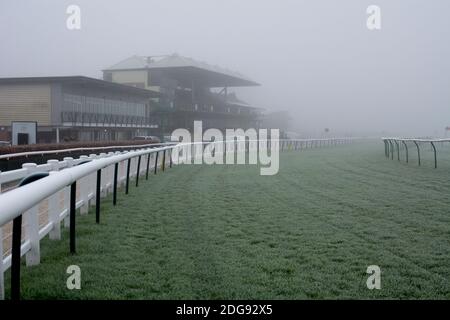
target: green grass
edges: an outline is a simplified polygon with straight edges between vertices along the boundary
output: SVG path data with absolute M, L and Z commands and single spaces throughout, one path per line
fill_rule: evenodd
M 96 226 L 94 214 L 77 217 L 77 255 L 68 254 L 68 231 L 64 231 L 62 241 L 44 240 L 41 244 L 42 259 L 40 266 L 22 268 L 22 294 L 25 299 L 230 299 L 431 298 L 450 298 L 450 150 L 440 150 L 439 169 L 433 169 L 431 151 L 423 149 L 423 167 L 416 165 L 413 149 L 410 153 L 410 164 L 386 159 L 382 143 L 367 143 L 301 152 L 289 152 L 281 154 L 280 173 L 274 176 L 260 176 L 258 166 L 178 166 L 142 182 L 138 189 L 132 187 L 128 196 L 120 193 L 118 207 L 112 207 L 110 197 L 103 202 L 101 224 Z M 80 265 L 82 272 L 82 290 L 66 290 L 66 268 L 73 264 Z M 381 290 L 368 290 L 366 268 L 374 263 L 382 269 Z

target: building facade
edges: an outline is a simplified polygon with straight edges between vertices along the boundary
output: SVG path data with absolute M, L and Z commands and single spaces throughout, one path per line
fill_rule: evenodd
M 150 118 L 150 99 L 158 97 L 157 92 L 81 76 L 71 77 L 0 78 L 0 140 L 11 140 L 11 122 L 16 121 L 36 121 L 38 126 L 37 143 L 73 141 L 126 140 L 138 135 L 149 135 L 153 125 Z
M 192 130 L 194 121 L 202 121 L 204 129 L 213 128 L 221 129 L 232 128 L 260 128 L 262 108 L 253 107 L 238 99 L 234 93 L 229 92 L 229 88 L 251 86 L 258 86 L 259 84 L 235 72 L 174 54 L 166 56 L 151 57 L 135 56 L 126 59 L 103 71 L 104 80 L 159 92 L 160 96 L 150 101 L 152 119 L 158 126 L 158 135 L 168 136 L 174 130 L 178 128 L 184 128 Z

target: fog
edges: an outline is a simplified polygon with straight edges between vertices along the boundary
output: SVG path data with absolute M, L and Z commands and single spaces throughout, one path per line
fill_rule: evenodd
M 450 18 L 450 2 L 446 0 L 422 1 L 400 0 L 346 0 L 342 1 L 328 0 L 230 0 L 224 1 L 202 0 L 147 0 L 137 1 L 78 0 L 64 1 L 48 0 L 32 1 L 2 0 L 0 4 L 0 77 L 75 75 L 101 77 L 101 70 L 132 55 L 158 55 L 175 53 L 238 71 L 263 85 L 236 90 L 240 97 L 255 106 L 266 108 L 267 112 L 285 110 L 291 114 L 291 130 L 311 135 L 319 135 L 327 127 L 331 134 L 376 135 L 445 136 L 444 128 L 450 125 Z M 66 25 L 66 7 L 76 3 L 81 9 L 81 30 L 67 30 Z M 373 3 L 381 7 L 381 30 L 369 31 L 366 26 L 367 7 Z

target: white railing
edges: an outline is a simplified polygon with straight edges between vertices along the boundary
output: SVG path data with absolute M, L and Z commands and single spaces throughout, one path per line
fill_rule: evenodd
M 59 154 L 63 153 L 80 152 L 96 151 L 100 150 L 104 151 L 114 149 L 128 149 L 154 147 L 170 145 L 173 145 L 173 143 L 154 143 L 150 144 L 143 144 L 115 146 L 93 147 L 81 147 L 64 149 L 52 150 L 29 151 L 27 152 L 13 153 L 0 155 L 0 159 L 9 159 L 17 157 L 24 157 L 36 155 Z
M 4 273 L 12 264 L 12 258 L 11 247 L 4 248 L 5 239 L 2 233 L 6 229 L 11 230 L 12 221 L 23 214 L 25 234 L 20 245 L 20 256 L 26 256 L 26 263 L 29 267 L 40 263 L 40 240 L 47 235 L 52 239 L 57 240 L 61 239 L 61 224 L 63 220 L 65 228 L 70 226 L 70 213 L 71 187 L 76 184 L 75 209 L 79 209 L 80 214 L 87 214 L 90 206 L 95 204 L 96 196 L 103 197 L 112 192 L 115 181 L 114 174 L 116 164 L 118 169 L 117 182 L 118 186 L 126 184 L 129 178 L 144 174 L 148 174 L 148 170 L 156 170 L 158 165 L 165 167 L 174 164 L 178 164 L 178 155 L 188 148 L 192 148 L 190 154 L 191 159 L 204 156 L 196 152 L 198 146 L 206 147 L 215 144 L 223 144 L 223 153 L 236 150 L 236 152 L 248 152 L 252 150 L 273 147 L 273 142 L 251 141 L 243 144 L 235 141 L 227 141 L 172 144 L 156 148 L 137 149 L 130 151 L 102 153 L 82 156 L 78 159 L 66 158 L 62 161 L 50 160 L 45 164 L 39 165 L 32 163 L 23 164 L 23 168 L 16 170 L 4 172 L 0 172 L 0 192 L 2 185 L 22 179 L 36 172 L 50 172 L 48 176 L 37 181 L 17 188 L 12 187 L 0 195 L 0 299 L 4 299 Z M 335 138 L 331 139 L 314 139 L 276 140 L 274 145 L 281 150 L 300 150 L 323 146 L 330 146 L 352 142 L 352 138 Z M 97 171 L 101 170 L 101 177 L 100 194 L 96 195 Z M 156 164 L 157 154 L 164 153 L 165 161 L 160 157 Z M 138 172 L 138 158 L 142 160 Z M 9 237 L 12 237 L 11 232 L 7 232 Z M 171 156 L 166 156 L 168 150 Z M 128 171 L 128 162 L 130 167 Z
M 390 137 L 383 137 L 380 139 L 385 140 L 390 140 L 405 141 L 409 141 L 414 142 L 412 141 L 423 142 L 450 142 L 450 138 L 428 138 L 430 139 L 422 138 L 408 138 Z
M 169 146 L 157 148 L 112 153 L 86 156 L 82 156 L 78 159 L 66 158 L 62 161 L 54 160 L 49 160 L 47 164 L 39 165 L 32 163 L 24 164 L 22 169 L 0 173 L 0 184 L 16 181 L 36 172 L 51 172 L 49 176 L 38 182 L 8 191 L 0 195 L 0 298 L 4 298 L 4 283 L 3 274 L 11 265 L 12 258 L 10 246 L 6 252 L 3 247 L 4 243 L 9 243 L 3 235 L 5 229 L 11 230 L 11 221 L 18 215 L 24 212 L 24 218 L 25 236 L 21 246 L 21 256 L 26 255 L 26 262 L 28 266 L 39 264 L 40 256 L 39 241 L 49 233 L 50 239 L 61 239 L 60 222 L 64 221 L 64 226 L 69 227 L 69 195 L 71 182 L 77 181 L 78 188 L 77 192 L 76 209 L 80 209 L 80 214 L 86 214 L 90 206 L 95 204 L 96 170 L 102 169 L 101 182 L 101 196 L 105 196 L 112 191 L 114 166 L 112 164 L 118 163 L 118 186 L 125 184 L 127 167 L 125 160 L 132 159 L 130 169 L 130 177 L 135 177 L 137 173 L 137 159 L 139 155 L 144 156 L 144 161 L 150 160 L 149 169 L 154 170 L 155 165 L 156 153 L 173 148 Z M 147 170 L 146 165 L 140 165 L 140 174 Z M 88 160 L 95 160 L 80 166 L 76 165 Z M 165 166 L 170 160 L 167 156 Z M 157 164 L 163 163 L 161 157 Z M 7 236 L 12 237 L 11 232 Z M 43 224 L 38 222 L 44 220 Z
M 30 171 L 34 172 L 37 171 L 43 172 L 58 171 L 68 167 L 75 166 L 87 159 L 92 158 L 97 156 L 97 154 L 92 154 L 91 152 L 90 156 L 82 156 L 78 159 L 74 159 L 71 157 L 65 157 L 62 161 L 54 160 L 48 160 L 47 163 L 38 165 L 34 164 L 29 164 L 23 165 L 21 169 L 12 170 L 3 172 L 0 171 L 0 193 L 4 192 L 5 187 L 1 187 L 6 184 L 11 184 L 20 180 L 30 174 Z M 175 145 L 172 143 L 161 143 L 159 144 L 133 145 L 98 147 L 84 147 L 68 149 L 35 151 L 19 153 L 0 155 L 0 159 L 10 159 L 18 157 L 30 157 L 36 155 L 54 155 L 64 153 L 77 152 L 104 151 L 114 149 L 127 149 L 150 148 L 154 148 L 158 146 L 168 146 Z M 114 154 L 116 152 L 109 152 L 107 153 L 100 153 L 101 157 Z M 7 189 L 11 189 L 12 185 L 10 185 Z
M 409 155 L 408 142 L 412 142 L 415 146 L 417 151 L 417 155 L 418 165 L 421 166 L 421 155 L 420 144 L 425 143 L 429 143 L 431 147 L 434 154 L 434 167 L 437 168 L 438 159 L 437 158 L 437 151 L 436 144 L 442 144 L 450 142 L 450 138 L 409 138 L 387 137 L 381 138 L 384 143 L 385 147 L 385 154 L 386 158 L 390 158 L 394 161 L 394 149 L 398 150 L 397 151 L 397 160 L 400 161 L 401 159 L 400 154 L 400 150 L 403 149 L 405 150 L 405 161 L 409 164 Z

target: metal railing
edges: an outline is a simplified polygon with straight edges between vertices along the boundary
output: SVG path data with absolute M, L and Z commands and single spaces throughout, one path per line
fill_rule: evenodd
M 24 164 L 22 169 L 0 173 L 0 184 L 22 179 L 20 184 L 10 190 L 0 194 L 0 299 L 4 299 L 4 271 L 11 267 L 11 298 L 15 300 L 20 299 L 20 261 L 22 256 L 26 255 L 26 266 L 32 266 L 40 263 L 40 240 L 47 235 L 54 240 L 61 240 L 61 221 L 69 230 L 69 250 L 73 255 L 76 251 L 76 212 L 78 208 L 81 214 L 87 214 L 91 205 L 95 205 L 96 224 L 100 222 L 101 203 L 100 199 L 112 191 L 113 205 L 117 204 L 117 194 L 118 186 L 124 186 L 127 195 L 130 188 L 130 178 L 134 177 L 136 188 L 139 184 L 139 177 L 144 175 L 147 180 L 151 171 L 156 175 L 159 167 L 164 172 L 166 168 L 179 163 L 178 157 L 172 156 L 192 147 L 190 155 L 192 159 L 202 155 L 205 148 L 211 145 L 222 144 L 223 157 L 229 152 L 249 152 L 256 149 L 277 147 L 280 151 L 291 151 L 345 144 L 355 141 L 349 138 L 334 138 L 332 139 L 309 139 L 265 141 L 248 141 L 243 145 L 236 141 L 223 141 L 173 144 L 156 148 L 140 148 L 130 151 L 103 153 L 98 155 L 82 156 L 78 159 L 66 158 L 62 161 L 50 160 L 45 165 Z M 4 257 L 3 238 L 2 231 L 6 224 L 12 232 L 12 248 Z M 47 219 L 40 225 L 39 216 L 42 204 L 45 208 Z M 202 153 L 196 152 L 200 145 Z M 26 234 L 21 235 L 23 226 Z M 22 225 L 22 215 L 25 221 Z
M 386 158 L 391 158 L 389 159 L 394 160 L 394 154 L 396 149 L 397 159 L 399 161 L 401 161 L 400 150 L 401 149 L 400 144 L 401 143 L 405 152 L 405 159 L 406 163 L 409 163 L 409 152 L 408 143 L 413 143 L 415 147 L 417 152 L 418 166 L 421 166 L 421 154 L 420 143 L 429 143 L 432 149 L 434 157 L 434 168 L 437 168 L 438 161 L 437 154 L 437 150 L 436 146 L 438 143 L 442 144 L 450 142 L 450 139 L 433 139 L 411 138 L 389 138 L 383 137 L 382 139 L 384 143 L 385 149 L 385 154 Z

